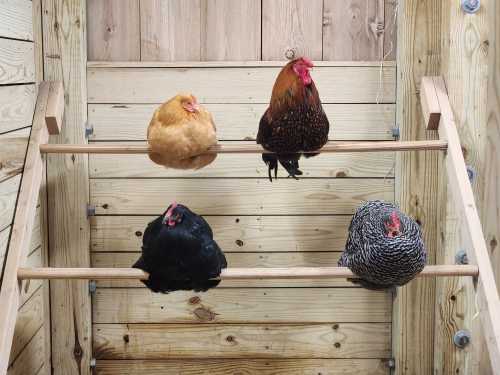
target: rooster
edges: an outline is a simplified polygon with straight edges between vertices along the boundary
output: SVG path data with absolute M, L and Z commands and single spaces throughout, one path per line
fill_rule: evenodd
M 160 106 L 155 112 L 148 128 L 147 137 L 150 148 L 149 156 L 152 161 L 166 167 L 178 169 L 199 169 L 208 165 L 216 159 L 216 154 L 202 154 L 217 143 L 216 130 L 211 114 L 198 103 L 196 97 L 190 94 L 179 94 Z
M 366 288 L 374 290 L 390 289 L 406 284 L 422 271 L 426 263 L 426 251 L 419 226 L 414 220 L 403 213 L 392 204 L 380 201 L 370 201 L 361 205 L 354 214 L 349 229 L 348 237 L 345 249 L 338 263 L 339 266 L 348 267 L 358 278 L 350 280 Z
M 307 158 L 318 154 L 310 152 L 316 151 L 325 145 L 328 139 L 329 127 L 329 121 L 322 107 L 318 92 L 309 72 L 313 65 L 312 61 L 305 57 L 301 57 L 290 62 L 282 68 L 275 82 L 269 106 L 260 120 L 257 138 L 257 143 L 262 145 L 265 150 L 273 153 L 263 153 L 262 158 L 268 167 L 269 178 L 272 182 L 272 170 L 277 179 L 278 161 L 286 169 L 290 176 L 295 177 L 302 174 L 299 168 L 299 159 L 304 151 Z
M 150 223 L 144 231 L 142 251 L 142 255 L 132 267 L 141 269 L 149 273 L 149 279 L 142 282 L 154 292 L 168 293 L 173 291 L 184 290 L 205 291 L 218 285 L 221 281 L 212 279 L 219 276 L 222 269 L 227 267 L 226 259 L 223 253 L 213 238 L 212 230 L 205 220 L 191 211 L 185 206 L 174 202 L 170 205 L 165 213 Z

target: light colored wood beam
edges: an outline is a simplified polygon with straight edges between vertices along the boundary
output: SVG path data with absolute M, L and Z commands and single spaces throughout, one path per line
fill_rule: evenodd
M 230 268 L 222 270 L 220 278 L 225 280 L 246 279 L 296 279 L 305 278 L 309 279 L 318 278 L 354 278 L 355 276 L 347 267 L 291 267 L 289 268 Z M 131 268 L 19 268 L 17 277 L 21 280 L 28 279 L 83 279 L 98 280 L 129 279 L 146 280 L 150 277 L 148 273 L 139 269 Z M 478 276 L 478 267 L 473 265 L 441 265 L 439 266 L 428 266 L 416 277 L 442 276 Z
M 48 101 L 46 110 L 45 119 L 50 136 L 59 134 L 62 126 L 63 117 L 64 113 L 64 90 L 62 81 L 54 81 L 50 83 L 50 88 Z
M 345 152 L 406 151 L 431 150 L 447 150 L 447 145 L 446 141 L 432 140 L 426 141 L 406 141 L 402 142 L 390 141 L 358 142 L 329 142 L 318 152 L 325 153 Z M 101 143 L 97 144 L 45 144 L 40 146 L 41 153 L 77 153 L 100 154 L 145 154 L 149 152 L 149 148 L 147 144 L 132 144 L 128 145 L 108 143 Z M 264 153 L 268 152 L 259 145 L 255 144 L 220 144 L 210 148 L 206 153 L 236 153 L 240 154 L 247 153 L 251 154 L 256 153 Z

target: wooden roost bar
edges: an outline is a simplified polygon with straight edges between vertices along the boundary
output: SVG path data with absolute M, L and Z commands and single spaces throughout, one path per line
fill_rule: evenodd
M 493 1 L 375 0 L 0 0 L 0 374 L 108 375 L 119 374 L 390 374 L 500 374 L 500 320 L 498 238 L 498 146 L 500 142 L 500 6 Z M 332 126 L 329 140 L 318 157 L 303 161 L 305 175 L 298 181 L 282 178 L 271 184 L 258 154 L 264 150 L 254 142 L 260 116 L 267 106 L 274 78 L 287 58 L 304 54 L 316 61 L 313 76 Z M 178 292 L 165 295 L 151 293 L 140 283 L 150 275 L 131 266 L 139 255 L 144 226 L 174 198 L 206 217 L 230 264 L 222 273 L 220 286 L 206 293 Z M 369 198 L 395 202 L 420 223 L 428 251 L 429 263 L 419 277 L 394 293 L 361 289 L 345 280 L 353 276 L 349 269 L 335 266 L 345 243 L 350 217 L 359 203 Z M 220 143 L 207 152 L 219 154 L 213 165 L 198 171 L 169 170 L 153 165 L 146 156 L 145 129 L 157 105 L 180 91 L 191 91 L 215 115 Z

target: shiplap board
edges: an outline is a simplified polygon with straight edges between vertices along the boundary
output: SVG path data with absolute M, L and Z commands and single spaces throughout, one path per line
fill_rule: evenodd
M 376 27 L 377 23 L 384 24 L 384 0 L 324 0 L 324 12 L 326 24 L 323 29 L 323 55 L 325 60 L 379 60 L 383 57 L 384 36 L 384 32 L 376 33 Z
M 273 85 L 280 68 L 275 67 L 245 68 L 137 68 L 133 69 L 121 68 L 88 68 L 88 103 L 158 103 L 164 101 L 180 92 L 191 91 L 201 103 L 268 103 Z M 360 67 L 340 66 L 338 67 L 317 67 L 312 74 L 324 103 L 375 103 L 378 97 L 380 103 L 395 103 L 395 67 L 385 67 L 381 72 L 379 67 L 364 66 Z
M 340 214 L 352 214 L 362 201 L 374 199 L 394 201 L 394 181 L 390 179 L 318 179 L 304 180 L 282 179 L 272 183 L 264 179 L 135 179 L 95 179 L 90 181 L 91 203 L 96 206 L 96 215 L 106 214 L 125 215 L 130 214 L 149 215 L 158 214 L 174 200 L 180 203 L 185 203 L 198 214 L 207 215 L 253 215 L 257 214 L 270 215 L 284 214 L 289 215 Z
M 7 39 L 0 38 L 0 84 L 31 83 L 35 81 L 34 46 L 32 42 Z
M 88 46 L 87 51 L 89 60 L 119 60 L 123 61 L 132 60 L 140 60 L 140 25 L 139 0 L 88 0 L 87 3 L 87 42 Z
M 35 85 L 17 85 L 13 86 L 0 86 L 0 133 L 3 133 L 24 127 L 30 126 L 32 122 L 36 97 L 36 92 Z
M 0 37 L 4 37 L 27 40 L 33 40 L 33 27 L 32 22 L 33 18 L 32 7 L 32 2 L 28 0 L 0 0 Z
M 36 374 L 44 364 L 44 348 L 45 342 L 44 335 L 44 331 L 41 327 L 32 339 L 8 369 L 7 375 L 25 375 Z
M 25 128 L 19 130 L 0 135 L 0 182 L 12 177 L 22 172 L 30 133 L 30 128 Z
M 179 61 L 200 60 L 201 52 L 200 42 L 201 22 L 201 0 L 140 0 L 140 16 L 141 20 L 140 47 L 142 61 Z
M 129 359 L 133 358 L 150 359 L 189 358 L 268 358 L 272 357 L 297 358 L 387 358 L 390 354 L 390 323 L 342 323 L 344 324 L 286 325 L 224 325 L 198 324 L 194 325 L 158 324 L 93 324 L 93 334 L 94 354 L 97 359 Z
M 260 60 L 261 54 L 261 0 L 203 0 L 201 4 L 201 54 L 202 60 Z
M 322 41 L 323 33 L 322 29 L 323 19 L 323 0 L 263 0 L 262 35 L 262 58 L 265 60 L 286 60 L 285 53 L 289 50 L 293 50 L 296 57 L 302 56 L 306 56 L 312 59 L 322 60 Z
M 44 322 L 43 321 L 43 291 L 40 287 L 24 305 L 20 307 L 17 318 L 11 352 L 10 357 L 10 362 L 13 362 L 42 326 Z
M 89 155 L 89 173 L 91 178 L 134 178 L 145 177 L 150 178 L 171 177 L 186 178 L 217 177 L 238 178 L 259 177 L 268 178 L 268 168 L 259 154 L 219 154 L 213 163 L 200 170 L 191 171 L 168 169 L 153 163 L 147 155 Z M 394 177 L 393 170 L 395 160 L 394 153 L 357 153 L 321 154 L 313 158 L 306 159 L 302 158 L 300 162 L 300 168 L 304 173 L 302 178 L 315 177 Z M 280 167 L 278 176 L 284 178 L 288 177 L 287 171 Z
M 238 267 L 297 267 L 301 266 L 314 267 L 336 266 L 340 256 L 340 252 L 277 252 L 231 253 L 225 252 L 229 268 Z M 255 279 L 253 280 L 222 280 L 218 287 L 230 287 L 234 288 L 243 287 L 336 287 L 342 286 L 357 287 L 345 279 L 302 279 L 268 280 Z M 119 268 L 125 268 L 130 267 L 140 256 L 139 252 L 127 253 L 110 252 L 106 253 L 91 253 L 92 267 Z M 136 280 L 101 280 L 96 282 L 99 288 L 108 287 L 116 287 L 121 288 L 126 287 L 141 288 L 145 288 L 144 284 L 140 281 Z M 139 251 L 140 247 L 136 249 Z
M 325 104 L 324 109 L 330 121 L 330 140 L 393 140 L 392 130 L 395 126 L 395 104 Z M 128 141 L 145 140 L 147 128 L 154 112 L 160 104 L 135 104 L 123 105 L 101 104 L 90 104 L 88 107 L 89 123 L 94 127 L 94 132 L 89 139 L 99 141 L 119 140 Z M 217 127 L 217 135 L 220 140 L 247 140 L 256 138 L 260 118 L 268 106 L 267 104 L 207 104 L 205 108 L 212 113 Z
M 350 216 L 309 216 L 305 217 L 295 216 L 204 216 L 214 232 L 214 238 L 222 249 L 227 252 L 290 252 L 343 251 L 347 235 L 347 231 L 351 218 Z M 143 232 L 147 224 L 156 218 L 152 216 L 94 216 L 90 218 L 91 232 L 91 252 L 135 252 L 140 251 Z M 158 213 L 162 213 L 164 209 L 160 208 Z
M 17 175 L 0 183 L 0 230 L 2 230 L 12 223 L 15 209 L 15 205 L 20 184 L 21 179 L 21 175 Z
M 317 375 L 321 374 L 336 375 L 389 375 L 389 370 L 386 359 L 289 359 L 270 358 L 266 359 L 205 359 L 183 360 L 99 360 L 96 367 L 97 375 L 111 375 L 122 374 L 125 368 L 128 375 L 178 375 L 221 374 L 227 375 L 234 374 L 257 375 Z
M 383 323 L 391 321 L 391 295 L 387 292 L 375 292 L 360 288 L 242 288 L 236 289 L 216 288 L 205 293 L 181 292 L 166 294 L 154 293 L 144 288 L 99 288 L 93 297 L 93 323 L 233 323 L 237 324 L 256 323 L 314 323 L 345 322 L 373 322 Z

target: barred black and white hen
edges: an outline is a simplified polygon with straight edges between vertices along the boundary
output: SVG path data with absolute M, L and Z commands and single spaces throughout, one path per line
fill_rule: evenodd
M 357 209 L 351 221 L 346 247 L 338 263 L 339 266 L 347 267 L 359 278 L 351 279 L 352 282 L 368 289 L 377 290 L 389 289 L 406 284 L 422 271 L 426 263 L 426 251 L 419 226 L 414 220 L 403 213 L 393 204 L 380 201 L 370 201 L 363 204 Z

